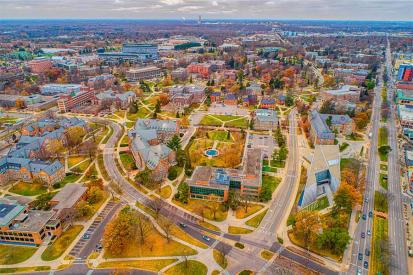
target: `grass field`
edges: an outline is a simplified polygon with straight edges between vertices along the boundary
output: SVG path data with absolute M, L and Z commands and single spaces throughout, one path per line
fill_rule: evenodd
M 375 191 L 374 202 L 374 210 L 381 212 L 387 213 L 388 211 L 388 202 L 386 194 L 378 191 Z
M 202 263 L 198 261 L 192 260 L 188 260 L 175 265 L 170 268 L 163 273 L 166 275 L 203 275 L 207 274 L 208 268 Z
M 190 235 L 184 231 L 178 226 L 174 224 L 172 227 L 171 232 L 172 235 L 190 244 L 197 246 L 201 248 L 206 249 L 208 248 L 208 246 L 202 242 L 194 238 Z
M 219 264 L 224 270 L 227 267 L 228 263 L 226 257 L 219 251 L 215 249 L 213 249 L 213 257 L 217 264 Z
M 124 269 L 133 268 L 150 271 L 157 272 L 158 272 L 163 268 L 177 261 L 176 259 L 161 259 L 157 260 L 143 260 L 121 261 L 113 261 L 100 263 L 97 268 L 105 268 Z
M 380 246 L 380 241 L 388 239 L 388 220 L 375 216 L 374 215 L 373 228 L 373 238 L 372 249 L 370 259 L 370 268 L 371 274 L 389 274 L 388 265 L 385 265 L 381 259 L 382 257 L 382 250 Z
M 383 127 L 379 128 L 379 134 L 378 143 L 378 147 L 379 147 L 383 146 L 388 145 L 388 131 L 386 127 Z
M 223 123 L 219 120 L 210 115 L 205 115 L 200 122 L 200 125 L 211 126 L 221 126 Z
M 388 188 L 388 184 L 387 175 L 382 173 L 380 173 L 379 176 L 379 180 L 380 184 L 383 188 L 387 190 Z
M 0 273 L 5 273 L 9 274 L 14 273 L 26 273 L 30 274 L 31 273 L 44 271 L 48 271 L 52 268 L 49 266 L 36 266 L 34 267 L 26 267 L 8 268 L 0 268 Z
M 135 161 L 131 153 L 124 152 L 120 152 L 119 154 L 122 164 L 126 170 L 132 170 L 136 169 L 136 166 Z
M 172 192 L 172 188 L 168 185 L 166 186 L 165 186 L 161 188 L 161 192 L 160 193 L 158 189 L 156 192 L 156 193 L 160 195 L 162 198 L 167 199 L 171 196 Z
M 238 219 L 242 219 L 248 217 L 253 214 L 264 208 L 264 206 L 259 204 L 252 204 L 248 206 L 247 211 L 246 213 L 245 211 L 245 207 L 241 205 L 235 212 L 236 218 Z
M 313 211 L 319 211 L 328 207 L 329 206 L 329 202 L 327 196 L 323 196 L 323 197 L 317 199 L 317 200 L 306 207 L 305 208 L 306 210 Z
M 262 220 L 265 216 L 268 210 L 269 209 L 267 209 L 262 212 L 254 217 L 250 219 L 245 222 L 246 225 L 251 226 L 257 228 L 261 222 Z
M 220 204 L 219 210 L 215 213 L 215 220 L 214 218 L 213 211 L 211 211 L 211 208 L 212 202 L 201 200 L 193 199 L 189 199 L 187 204 L 185 204 L 175 200 L 173 200 L 173 203 L 191 212 L 195 213 L 199 215 L 201 214 L 201 210 L 203 210 L 203 214 L 205 219 L 219 221 L 224 221 L 227 217 L 228 212 L 225 208 L 224 205 Z
M 281 181 L 281 179 L 277 177 L 265 175 L 263 175 L 262 180 L 262 185 L 269 185 L 272 192 L 274 192 L 280 183 Z
M 0 265 L 16 264 L 19 263 L 26 261 L 28 259 L 36 252 L 37 248 L 35 247 L 22 246 L 18 246 L 6 245 L 0 244 Z
M 17 182 L 19 183 L 13 185 L 9 190 L 9 192 L 24 196 L 36 196 L 47 192 L 47 188 L 42 184 L 29 183 L 21 182 Z
M 252 230 L 245 228 L 233 226 L 228 226 L 228 233 L 233 234 L 247 234 L 253 232 Z
M 121 254 L 113 254 L 109 251 L 105 250 L 104 256 L 108 258 L 120 258 L 143 257 L 170 256 L 174 256 L 193 255 L 198 252 L 187 246 L 173 240 L 169 240 L 169 241 L 154 228 L 151 228 L 151 231 L 147 235 L 145 239 L 145 244 L 142 245 L 138 242 L 131 242 L 129 246 L 124 249 Z
M 83 161 L 86 160 L 86 156 L 71 156 L 73 157 L 68 157 L 68 165 L 69 169 L 73 167 Z
M 74 225 L 69 228 L 69 229 L 62 233 L 62 235 L 57 238 L 52 244 L 48 246 L 41 256 L 42 260 L 47 261 L 51 261 L 56 259 L 60 257 L 66 250 L 74 240 L 81 231 L 82 231 L 83 227 L 82 225 Z
M 231 140 L 231 133 L 229 139 L 228 137 L 228 132 L 226 131 L 222 131 L 216 130 L 214 131 L 207 132 L 208 138 L 214 140 L 222 141 L 226 141 Z
M 208 166 L 229 168 L 233 168 L 240 164 L 245 141 L 245 137 L 240 133 L 232 132 L 231 135 L 233 140 L 229 141 L 218 141 L 216 148 L 219 152 L 218 156 L 210 158 L 205 155 L 205 150 L 212 148 L 214 144 L 215 140 L 207 138 L 207 132 L 203 131 L 198 131 L 196 134 L 197 138 L 191 141 L 187 147 L 186 151 L 188 156 L 191 160 L 190 162 L 192 167 L 201 166 Z M 219 138 L 222 138 L 221 134 L 218 134 Z

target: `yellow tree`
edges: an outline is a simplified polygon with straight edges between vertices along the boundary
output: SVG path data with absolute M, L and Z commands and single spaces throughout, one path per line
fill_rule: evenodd
M 317 235 L 322 228 L 318 212 L 314 211 L 302 210 L 296 214 L 295 219 L 296 220 L 294 228 L 294 235 L 299 238 L 303 240 L 305 246 L 308 247 L 308 245 L 316 240 Z

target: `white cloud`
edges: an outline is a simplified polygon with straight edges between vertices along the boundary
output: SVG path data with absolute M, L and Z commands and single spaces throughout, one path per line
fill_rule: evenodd
M 161 0 L 161 3 L 168 5 L 175 5 L 184 4 L 184 1 L 182 0 Z
M 219 5 L 217 1 L 212 1 L 212 6 L 218 6 Z

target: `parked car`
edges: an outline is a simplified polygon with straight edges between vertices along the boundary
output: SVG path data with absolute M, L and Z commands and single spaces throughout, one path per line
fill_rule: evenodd
M 358 253 L 358 260 L 362 260 L 363 258 L 363 254 L 362 253 Z
M 362 232 L 361 234 L 361 238 L 365 238 L 365 232 Z
M 86 233 L 82 236 L 82 239 L 86 240 L 90 239 L 90 234 Z
M 362 272 L 361 268 L 357 268 L 357 275 L 361 275 L 362 273 Z
M 205 241 L 209 242 L 210 240 L 210 238 L 208 236 L 204 235 L 202 237 Z
M 363 220 L 366 220 L 367 218 L 366 214 L 363 214 L 362 217 Z
M 367 230 L 367 233 L 370 237 L 371 233 L 371 230 Z
M 368 256 L 370 255 L 370 253 L 369 249 L 366 249 L 365 251 L 365 255 Z
M 369 213 L 369 214 L 370 219 L 373 215 L 373 212 L 371 210 Z
M 365 260 L 363 265 L 365 269 L 368 269 L 368 262 L 366 261 Z
M 179 224 L 182 228 L 186 228 L 188 226 L 184 223 L 180 222 Z

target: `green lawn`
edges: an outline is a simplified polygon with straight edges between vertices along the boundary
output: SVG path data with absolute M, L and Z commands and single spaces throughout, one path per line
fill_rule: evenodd
M 120 159 L 123 165 L 126 170 L 132 170 L 136 169 L 136 166 L 134 158 L 133 158 L 132 154 L 125 152 L 120 152 L 119 155 L 120 155 Z
M 36 252 L 37 248 L 35 247 L 22 246 L 18 246 L 6 245 L 0 244 L 0 265 L 16 264 L 19 263 L 26 261 L 28 259 Z
M 213 249 L 213 257 L 217 264 L 219 264 L 224 270 L 227 267 L 228 263 L 226 258 L 224 254 L 222 254 L 219 250 Z
M 314 202 L 307 206 L 305 209 L 311 211 L 319 211 L 328 207 L 329 206 L 329 202 L 327 196 L 322 196 L 324 197 L 319 198 Z
M 9 192 L 24 196 L 36 196 L 43 193 L 47 192 L 47 187 L 46 187 L 42 184 L 27 183 L 23 182 L 19 182 L 19 183 L 13 185 L 9 190 Z
M 242 118 L 233 121 L 227 122 L 225 124 L 225 126 L 228 127 L 240 128 L 244 129 L 248 128 L 248 120 L 246 118 L 242 117 Z
M 130 114 L 130 113 L 127 114 L 127 118 L 128 120 L 135 121 L 140 118 L 145 118 L 150 114 L 153 112 L 148 110 L 142 106 L 140 106 L 138 112 L 134 114 Z
M 205 116 L 204 116 L 200 122 L 200 125 L 213 126 L 221 126 L 222 124 L 222 122 L 216 119 L 212 116 L 211 115 L 207 115 Z
M 342 158 L 340 161 L 340 169 L 341 171 L 345 169 L 346 168 L 351 169 L 353 171 L 358 171 L 360 167 L 360 161 L 356 160 L 358 159 L 350 158 Z
M 388 265 L 384 264 L 382 260 L 382 250 L 380 244 L 383 240 L 388 240 L 388 220 L 380 217 L 374 216 L 373 227 L 373 242 L 371 248 L 372 249 L 370 259 L 370 268 L 371 274 L 389 274 Z
M 265 175 L 263 175 L 262 180 L 262 185 L 269 185 L 272 192 L 274 192 L 276 188 L 277 188 L 281 181 L 281 179 L 277 177 Z
M 233 234 L 247 234 L 252 232 L 254 231 L 246 228 L 245 228 L 233 226 L 228 226 L 228 233 Z
M 82 175 L 81 174 L 67 173 L 64 179 L 61 181 L 55 184 L 54 185 L 55 188 L 59 188 L 63 187 L 67 184 L 69 183 L 73 183 L 77 181 Z
M 380 185 L 385 189 L 387 190 L 388 189 L 388 185 L 387 174 L 380 173 L 379 178 Z
M 211 211 L 212 202 L 204 200 L 193 199 L 189 199 L 187 204 L 182 203 L 176 200 L 173 200 L 173 203 L 191 212 L 201 215 L 201 211 L 205 219 L 218 221 L 224 221 L 227 217 L 228 211 L 223 204 L 220 204 L 218 210 L 215 214 L 215 220 L 214 218 L 213 211 Z
M 69 228 L 69 229 L 62 233 L 62 235 L 57 238 L 52 244 L 48 246 L 41 256 L 42 260 L 47 261 L 51 261 L 56 259 L 60 257 L 66 250 L 74 240 L 78 234 L 82 231 L 83 227 L 82 225 L 73 225 L 73 226 Z
M 383 146 L 388 145 L 388 131 L 386 127 L 383 127 L 379 128 L 379 134 L 378 143 L 378 147 L 379 147 Z
M 221 131 L 217 130 L 215 131 L 211 131 L 207 133 L 209 139 L 221 141 L 224 141 L 231 140 L 231 133 L 229 139 L 228 137 L 228 132 L 226 131 Z
M 210 115 L 220 120 L 225 122 L 237 119 L 240 119 L 244 117 L 240 116 L 226 115 L 217 115 L 213 114 L 215 115 Z
M 262 171 L 265 172 L 272 172 L 276 173 L 277 172 L 277 168 L 276 167 L 272 167 L 268 166 L 264 165 L 266 166 L 263 166 Z
M 29 274 L 31 273 L 44 271 L 48 271 L 52 268 L 49 266 L 35 266 L 33 267 L 25 267 L 7 268 L 0 268 L 0 273 L 5 273 L 9 274 L 14 273 L 25 273 Z
M 250 219 L 245 222 L 246 225 L 251 226 L 257 228 L 261 222 L 262 220 L 265 216 L 268 210 L 269 209 L 267 209 L 262 212 L 254 217 Z
M 160 259 L 158 260 L 142 260 L 120 261 L 112 261 L 100 263 L 97 268 L 100 268 L 124 269 L 132 268 L 151 271 L 156 272 L 158 272 L 163 268 L 167 266 L 172 264 L 178 260 L 174 259 Z
M 250 204 L 247 208 L 247 212 L 245 211 L 245 207 L 241 205 L 236 209 L 235 214 L 237 219 L 243 219 L 250 216 L 255 213 L 261 210 L 265 206 L 258 204 Z
M 386 194 L 378 191 L 375 191 L 374 202 L 374 210 L 386 213 L 388 212 L 388 202 Z
M 187 260 L 173 266 L 164 272 L 165 275 L 202 275 L 207 274 L 208 268 L 202 263 L 198 261 L 192 260 Z
M 341 152 L 343 152 L 349 145 L 349 144 L 345 142 L 343 143 L 339 146 L 340 153 Z

